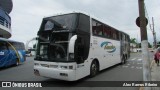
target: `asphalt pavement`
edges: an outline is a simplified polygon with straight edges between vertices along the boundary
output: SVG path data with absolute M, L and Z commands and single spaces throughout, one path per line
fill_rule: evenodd
M 102 71 L 96 76 L 92 78 L 88 77 L 82 78 L 84 79 L 79 80 L 79 82 L 73 82 L 72 87 L 68 82 L 67 85 L 65 81 L 64 81 L 65 83 L 59 83 L 60 80 L 53 79 L 44 77 L 35 76 L 33 72 L 33 68 L 34 62 L 33 57 L 27 57 L 27 59 L 25 63 L 21 65 L 17 66 L 13 66 L 1 69 L 0 70 L 0 81 L 40 81 L 44 82 L 43 81 L 47 82 L 51 81 L 54 83 L 50 83 L 48 84 L 52 84 L 53 87 L 34 88 L 30 88 L 29 89 L 36 90 L 42 89 L 51 90 L 72 90 L 98 90 L 96 89 L 105 90 L 137 90 L 140 88 L 138 87 L 91 87 L 87 86 L 83 87 L 77 87 L 77 85 L 82 84 L 87 81 L 124 81 L 141 81 L 143 80 L 142 69 L 142 59 L 140 54 L 138 53 L 132 53 L 130 58 L 129 58 L 127 63 L 123 65 L 121 65 L 119 64 L 109 68 Z M 20 89 L 20 90 L 24 89 L 28 89 L 29 88 L 12 88 L 13 89 Z M 6 89 L 10 89 L 8 88 L 3 88 L 3 90 Z M 2 89 L 1 87 L 0 90 Z M 61 82 L 63 82 L 62 80 Z
M 151 80 L 154 81 L 160 81 L 160 64 L 158 67 L 157 65 L 153 59 L 153 57 L 151 57 Z M 160 90 L 160 87 L 152 87 L 152 90 Z

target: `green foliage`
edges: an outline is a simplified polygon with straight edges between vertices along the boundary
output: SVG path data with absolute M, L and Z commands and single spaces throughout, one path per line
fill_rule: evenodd
M 157 46 L 158 47 L 160 47 L 160 41 L 158 41 Z
M 141 43 L 137 43 L 137 47 L 136 45 L 137 48 L 141 48 Z M 148 41 L 148 48 L 152 48 L 152 46 Z
M 130 41 L 130 43 L 138 44 L 136 42 L 136 38 L 131 38 Z
M 141 43 L 137 43 L 137 47 L 136 45 L 137 48 L 141 48 Z
M 152 48 L 152 46 L 148 41 L 148 48 Z

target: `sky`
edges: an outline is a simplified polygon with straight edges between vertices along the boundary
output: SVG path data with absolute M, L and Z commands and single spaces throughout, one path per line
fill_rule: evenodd
M 43 18 L 45 17 L 52 16 L 58 14 L 70 13 L 75 11 L 85 13 L 103 22 L 121 31 L 125 32 L 129 34 L 131 38 L 136 38 L 138 42 L 141 42 L 140 35 L 140 28 L 136 26 L 135 19 L 139 16 L 138 5 L 138 0 L 88 0 L 13 0 L 13 9 L 10 15 L 12 19 L 12 37 L 9 39 L 20 41 L 25 43 L 29 40 L 37 36 L 37 33 L 40 27 Z M 145 0 L 146 12 L 146 17 L 149 19 L 149 23 L 152 24 L 152 17 L 154 17 L 155 29 L 157 36 L 157 41 L 160 41 L 160 10 L 159 12 L 160 6 L 160 0 Z M 147 24 L 148 41 L 153 44 L 153 36 L 149 26 L 151 25 Z

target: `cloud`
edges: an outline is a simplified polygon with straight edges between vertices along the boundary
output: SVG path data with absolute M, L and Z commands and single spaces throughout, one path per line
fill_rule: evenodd
M 24 43 L 29 40 L 36 36 L 40 26 L 41 22 L 44 17 L 50 16 L 58 13 L 68 11 L 64 9 L 63 10 L 62 6 L 56 3 L 55 3 L 51 0 L 49 1 L 43 0 L 40 2 L 36 0 L 32 1 L 32 0 L 14 0 L 14 6 L 13 10 L 11 14 L 12 22 L 12 35 L 11 39 L 12 39 L 24 42 Z M 38 2 L 40 3 L 37 3 Z
M 76 11 L 84 12 L 99 20 L 124 32 L 127 32 L 131 37 L 136 38 L 138 33 L 139 42 L 140 40 L 140 32 L 138 27 L 136 26 L 135 21 L 138 16 L 139 16 L 138 7 L 138 0 L 98 0 L 100 1 L 94 0 L 13 0 L 13 10 L 10 15 L 12 19 L 12 30 L 13 34 L 11 39 L 12 39 L 25 42 L 30 39 L 36 36 L 40 26 L 42 19 L 42 18 L 50 16 L 61 13 L 64 13 Z M 147 10 L 149 14 L 149 17 L 155 17 L 155 30 L 157 33 L 158 38 L 160 38 L 160 32 L 158 32 L 159 26 L 160 24 L 158 20 L 160 19 L 160 13 L 158 8 L 160 8 L 160 1 L 155 0 L 149 1 L 151 0 L 147 0 L 145 1 L 147 9 Z M 148 37 L 150 42 L 152 42 L 153 41 L 152 34 L 150 30 L 148 30 Z

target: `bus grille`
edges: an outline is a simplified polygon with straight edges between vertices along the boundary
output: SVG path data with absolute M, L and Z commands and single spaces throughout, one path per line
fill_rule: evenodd
M 45 64 L 41 64 L 42 67 L 53 68 L 58 68 L 58 65 L 51 65 Z

